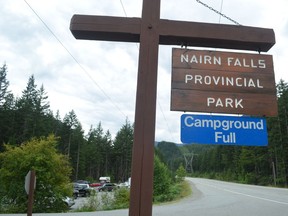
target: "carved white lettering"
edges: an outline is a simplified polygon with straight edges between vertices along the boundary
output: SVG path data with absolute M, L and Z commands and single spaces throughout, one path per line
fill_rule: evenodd
M 189 83 L 187 82 L 190 81 L 193 79 L 193 76 L 189 74 L 186 74 L 185 77 L 185 83 Z
M 180 62 L 183 63 L 200 64 L 218 65 L 221 65 L 221 57 L 219 56 L 201 55 L 194 55 L 190 56 L 187 54 L 181 54 L 180 57 Z
M 256 79 L 243 77 L 236 77 L 216 76 L 203 76 L 199 74 L 194 75 L 194 76 L 190 74 L 185 74 L 184 81 L 186 84 L 205 85 L 225 86 L 233 86 L 245 88 L 263 88 L 263 85 L 261 85 L 260 79 Z
M 266 63 L 264 59 L 260 59 L 257 61 L 253 60 L 255 59 L 238 58 L 228 57 L 227 60 L 227 65 L 230 66 L 238 67 L 253 68 L 266 68 Z
M 209 55 L 199 55 L 195 54 L 191 55 L 187 54 L 182 54 L 181 53 L 180 58 L 181 63 L 201 64 L 210 65 L 222 65 L 222 61 L 221 56 Z M 227 66 L 241 67 L 248 68 L 266 68 L 266 64 L 265 59 L 253 59 L 253 57 L 249 58 L 243 58 L 227 57 Z
M 244 107 L 242 103 L 243 101 L 243 99 L 223 98 L 225 99 L 209 97 L 207 99 L 207 106 L 210 107 L 217 107 L 234 108 L 241 108 L 243 109 Z

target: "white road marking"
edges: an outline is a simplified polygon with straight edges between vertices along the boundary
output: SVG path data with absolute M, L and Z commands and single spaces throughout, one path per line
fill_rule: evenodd
M 200 184 L 215 188 L 219 190 L 221 190 L 232 193 L 245 196 L 252 198 L 253 198 L 257 199 L 271 202 L 284 205 L 288 205 L 288 202 L 284 202 L 270 199 L 265 198 L 256 196 L 243 193 L 239 192 L 226 189 L 213 185 L 205 183 L 198 183 Z

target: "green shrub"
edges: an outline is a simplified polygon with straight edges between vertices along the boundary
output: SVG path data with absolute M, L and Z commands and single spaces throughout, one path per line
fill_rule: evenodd
M 177 182 L 181 182 L 184 181 L 186 175 L 186 171 L 182 164 L 181 163 L 179 167 L 176 171 L 176 180 Z
M 101 209 L 106 210 L 111 210 L 113 209 L 114 197 L 112 193 L 110 192 L 101 192 Z
M 129 208 L 127 207 L 129 207 L 130 197 L 130 193 L 129 189 L 125 188 L 121 188 L 117 190 L 116 190 L 114 194 L 114 202 L 113 204 L 115 209 Z
M 166 165 L 162 162 L 160 160 L 157 155 L 156 157 L 155 155 L 154 164 L 154 170 L 153 189 L 153 194 L 154 200 L 158 198 L 156 197 L 161 197 L 165 196 L 169 193 L 171 185 L 172 185 L 172 180 L 168 169 Z
M 12 213 L 23 213 L 27 211 L 27 195 L 23 186 L 25 177 L 29 170 L 35 170 L 36 174 L 36 188 L 34 194 L 34 205 L 33 212 L 62 212 L 68 210 L 62 198 L 72 195 L 72 188 L 69 183 L 70 183 L 71 166 L 67 157 L 56 151 L 57 139 L 52 135 L 46 138 L 33 139 L 25 143 L 18 147 L 7 145 L 5 145 L 5 151 L 0 154 L 0 180 L 1 184 L 0 188 L 1 194 L 6 194 L 0 201 L 1 211 L 3 213 L 7 212 Z
M 92 212 L 100 209 L 101 207 L 101 202 L 98 197 L 96 193 L 93 193 L 87 200 L 87 202 L 83 204 L 80 208 L 75 211 L 79 212 Z

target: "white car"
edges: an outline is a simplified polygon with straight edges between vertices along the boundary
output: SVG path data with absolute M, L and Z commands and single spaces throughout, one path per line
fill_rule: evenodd
M 119 188 L 129 188 L 129 186 L 128 182 L 123 182 L 125 183 L 121 183 L 116 186 Z
M 75 204 L 75 203 L 74 199 L 73 199 L 69 197 L 65 197 L 63 200 L 67 206 L 68 208 L 69 206 L 69 208 Z

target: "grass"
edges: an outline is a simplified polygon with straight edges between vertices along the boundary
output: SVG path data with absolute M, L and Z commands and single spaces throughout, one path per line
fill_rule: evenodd
M 174 187 L 174 191 L 173 198 L 169 201 L 159 202 L 155 202 L 153 203 L 159 205 L 172 203 L 177 202 L 186 197 L 190 196 L 192 194 L 192 190 L 190 185 L 188 181 L 183 181 L 179 183 L 177 183 Z
M 190 185 L 188 181 L 184 181 L 180 183 L 181 185 L 181 193 L 179 195 L 178 199 L 181 199 L 191 195 L 192 194 L 192 190 Z

